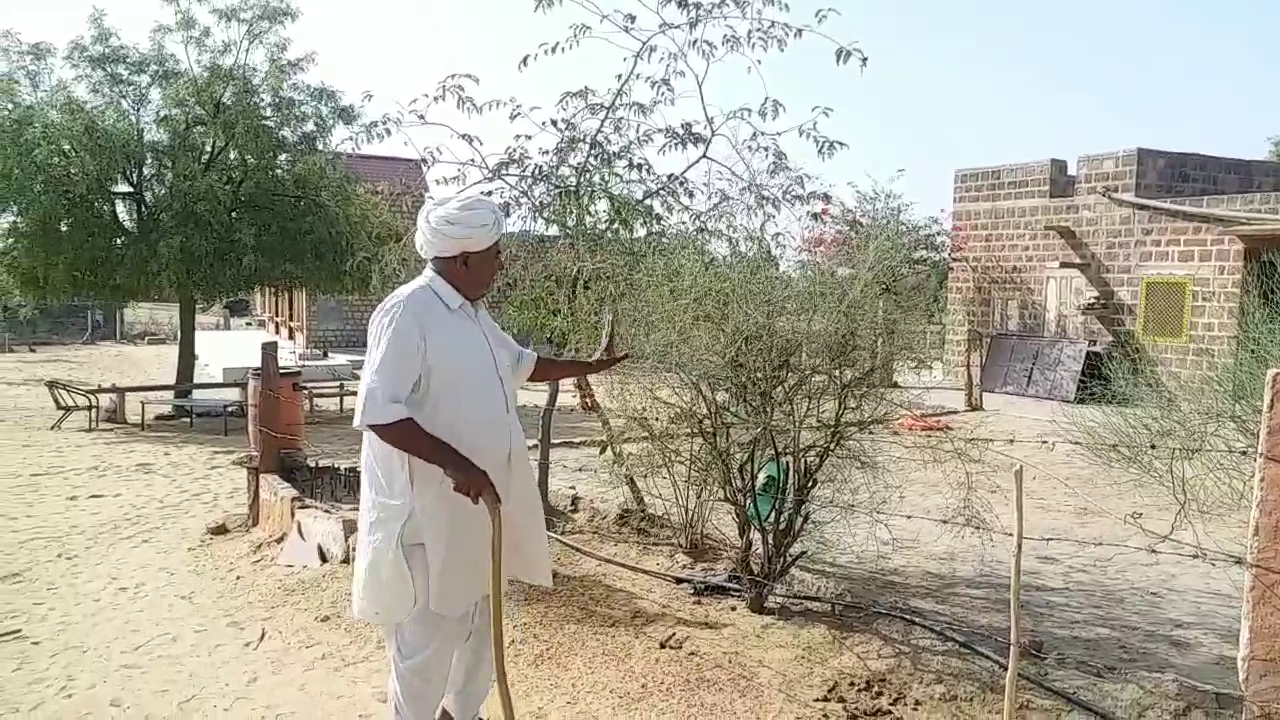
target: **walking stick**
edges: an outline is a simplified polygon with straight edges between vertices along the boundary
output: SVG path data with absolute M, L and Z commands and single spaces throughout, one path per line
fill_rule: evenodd
M 490 594 L 492 652 L 498 693 L 504 720 L 515 720 L 514 707 L 506 673 L 503 610 L 502 595 L 505 583 L 505 579 L 502 566 L 502 550 L 503 546 L 501 510 L 496 498 L 492 493 L 482 496 L 487 509 L 492 527 Z

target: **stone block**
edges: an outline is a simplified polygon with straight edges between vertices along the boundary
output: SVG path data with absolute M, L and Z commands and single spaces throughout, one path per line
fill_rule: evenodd
M 295 512 L 301 501 L 301 496 L 296 490 L 283 480 L 275 475 L 263 473 L 259 475 L 258 518 L 258 526 L 267 536 L 272 537 L 287 534 L 294 524 Z
M 296 531 L 302 540 L 315 546 L 321 559 L 329 563 L 350 563 L 349 539 L 356 534 L 356 519 L 354 514 L 337 514 L 313 508 L 303 508 L 298 510 L 295 516 Z

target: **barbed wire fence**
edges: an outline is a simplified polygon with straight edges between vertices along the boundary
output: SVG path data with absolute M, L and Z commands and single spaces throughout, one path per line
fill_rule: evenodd
M 993 453 L 1002 461 L 1027 465 L 1037 480 L 1050 482 L 1084 501 L 1103 515 L 1146 539 L 1137 543 L 1054 535 L 1027 533 L 1022 539 L 1032 554 L 1037 547 L 1061 545 L 1110 552 L 1098 562 L 1108 563 L 1129 555 L 1199 562 L 1214 568 L 1236 568 L 1248 573 L 1277 571 L 1249 561 L 1243 554 L 1178 537 L 1171 531 L 1149 527 L 1140 512 L 1116 512 L 1046 466 L 1005 451 L 1022 447 L 1052 454 L 1062 448 L 1089 449 L 1093 442 L 1049 437 L 1021 438 L 1014 435 L 967 434 L 957 429 L 943 433 L 896 433 L 886 427 L 880 436 L 871 437 L 868 442 L 893 445 L 905 448 L 941 444 Z M 737 594 L 743 591 L 740 582 L 751 579 L 769 585 L 776 601 L 801 602 L 824 606 L 836 614 L 870 613 L 893 618 L 922 628 L 949 644 L 956 644 L 994 664 L 1008 666 L 991 647 L 1009 647 L 1009 636 L 984 627 L 913 610 L 908 603 L 898 602 L 885 605 L 841 596 L 803 592 L 793 581 L 775 582 L 761 578 L 736 578 L 736 582 L 720 581 L 697 575 L 679 576 L 617 560 L 565 537 L 554 536 L 559 543 L 590 558 L 671 582 L 719 586 L 720 591 Z M 897 520 L 926 523 L 947 530 L 1009 540 L 1015 534 L 997 521 L 979 522 L 963 518 L 937 517 L 885 508 L 867 508 L 848 503 L 812 500 L 814 510 L 885 523 Z M 1099 717 L 1121 717 L 1114 708 L 1109 710 L 1069 690 L 1062 690 L 1038 670 L 1022 671 L 1019 676 L 1046 692 Z M 1033 645 L 1022 649 L 1035 663 L 1092 668 L 1100 675 L 1113 675 L 1126 669 L 1087 657 L 1072 657 Z M 1148 449 L 1177 453 L 1212 452 L 1250 459 L 1263 454 L 1238 448 L 1197 448 L 1147 443 Z M 301 435 L 264 429 L 265 434 L 303 446 L 310 454 L 326 452 Z M 1193 678 L 1177 678 L 1192 688 L 1239 698 L 1237 691 L 1196 682 Z M 670 497 L 653 493 L 651 506 L 660 514 Z M 278 401 L 304 404 L 298 397 L 263 391 Z M 661 641 L 668 628 L 638 630 Z M 634 537 L 604 536 L 612 542 L 631 542 Z M 714 648 L 714 638 L 699 638 Z M 645 597 L 661 606 L 663 600 Z M 586 536 L 593 534 L 589 528 L 581 531 Z M 778 501 L 791 499 L 780 495 Z
M 678 532 L 683 539 L 722 535 L 720 545 L 733 548 L 739 538 L 731 522 L 690 504 L 705 504 L 723 512 L 746 485 L 701 485 L 698 477 L 708 475 L 708 459 L 723 464 L 740 440 L 707 442 L 698 423 L 729 409 L 722 396 L 708 392 L 704 379 L 712 376 L 746 398 L 776 380 L 793 387 L 826 381 L 816 358 L 827 358 L 852 373 L 874 373 L 889 360 L 912 357 L 922 343 L 912 339 L 917 326 L 907 303 L 887 308 L 869 288 L 883 286 L 883 276 L 903 267 L 888 256 L 887 270 L 870 261 L 865 275 L 843 276 L 850 287 L 785 285 L 766 267 L 735 268 L 739 275 L 711 273 L 717 260 L 694 253 L 679 257 L 668 244 L 663 256 L 587 257 L 603 267 L 592 271 L 609 282 L 583 285 L 575 305 L 559 317 L 587 343 L 594 335 L 602 306 L 617 314 L 622 325 L 618 346 L 635 352 L 630 371 L 597 385 L 617 432 L 599 443 L 601 455 L 625 444 L 628 474 L 645 479 L 647 504 L 679 531 L 680 523 L 707 522 L 709 528 Z M 1068 448 L 1094 453 L 1106 449 L 1138 449 L 1171 462 L 1188 457 L 1220 456 L 1245 465 L 1259 456 L 1256 448 L 1224 447 L 1210 436 L 1198 444 L 1112 442 L 953 428 L 942 432 L 892 432 L 891 418 L 920 410 L 903 401 L 900 393 L 858 381 L 838 390 L 858 398 L 860 414 L 843 426 L 828 477 L 864 478 L 863 482 L 823 482 L 809 494 L 774 493 L 775 503 L 807 502 L 816 517 L 795 552 L 812 554 L 835 534 L 815 535 L 823 524 L 858 522 L 890 529 L 887 548 L 898 546 L 891 529 L 893 521 L 912 521 L 978 537 L 995 547 L 1010 539 L 997 489 L 1007 484 L 1005 474 L 1012 464 L 1023 463 L 1038 481 L 1051 483 L 1091 515 L 1139 536 L 1137 540 L 1077 537 L 1062 533 L 1026 533 L 1027 548 L 1065 546 L 1106 551 L 1119 573 L 1128 553 L 1203 564 L 1253 575 L 1272 570 L 1250 564 L 1239 549 L 1215 544 L 1216 538 L 1196 526 L 1202 518 L 1179 508 L 1170 520 L 1153 511 L 1167 497 L 1149 503 L 1138 495 L 1124 505 L 1096 499 L 1078 479 L 1061 477 L 1051 461 L 1035 462 L 1022 451 L 1053 454 Z M 937 483 L 914 489 L 882 467 L 889 460 L 929 467 Z M 802 595 L 786 579 L 747 572 L 739 580 L 775 597 Z M 909 492 L 946 495 L 945 512 L 932 514 L 894 506 Z M 799 436 L 823 431 L 822 419 L 807 425 L 803 391 L 789 410 L 772 395 L 768 401 L 783 407 Z M 681 368 L 659 358 L 692 357 L 703 365 Z M 742 424 L 719 420 L 718 432 L 737 433 Z M 520 266 L 517 258 L 507 262 L 519 288 Z M 997 636 L 988 623 L 977 635 Z M 1107 664 L 1081 657 L 1079 665 Z M 778 329 L 779 316 L 793 325 Z M 1036 508 L 1028 514 L 1034 529 Z
M 1275 568 L 1248 561 L 1243 555 L 1173 537 L 1171 532 L 1152 529 L 1142 522 L 1141 513 L 1116 514 L 1047 468 L 1033 464 L 1038 479 L 1048 479 L 1091 503 L 1116 522 L 1150 539 L 1144 544 L 1048 535 L 1027 534 L 1020 539 L 1030 548 L 1059 545 L 1110 552 L 1096 562 L 1113 564 L 1122 554 L 1200 562 L 1215 568 L 1236 568 L 1248 574 L 1277 572 Z M 1009 636 L 953 618 L 966 614 L 962 608 L 953 608 L 947 619 L 939 620 L 936 612 L 928 613 L 913 609 L 909 602 L 893 601 L 887 606 L 864 600 L 851 601 L 841 593 L 834 595 L 799 592 L 791 581 L 772 584 L 776 601 L 796 600 L 829 607 L 835 615 L 841 610 L 852 610 L 893 617 L 926 630 L 999 666 L 1009 667 L 991 652 L 990 646 L 1009 648 Z M 1098 717 L 1128 717 L 1130 708 L 1106 708 L 1086 699 L 1090 693 L 1086 687 L 1081 696 L 1056 686 L 1043 669 L 1047 667 L 1084 668 L 1102 680 L 1133 672 L 1172 679 L 1178 685 L 1209 695 L 1231 698 L 1233 703 L 1245 703 L 1239 690 L 1170 672 L 1138 671 L 1113 662 L 1099 662 L 1096 658 L 1046 650 L 1033 632 L 1031 643 L 1020 643 L 1020 652 L 1040 664 L 1032 680 L 1023 672 L 1018 676 L 1045 691 Z M 1011 540 L 1016 533 L 992 525 L 882 510 L 869 510 L 845 504 L 815 503 L 815 509 L 832 510 L 850 515 L 871 516 L 877 523 L 889 519 L 904 519 Z M 1007 443 L 1007 438 L 977 438 L 975 442 L 988 443 L 994 440 Z M 740 585 L 721 588 L 737 594 L 744 592 Z M 607 540 L 626 543 L 631 539 L 606 536 Z M 667 578 L 675 582 L 694 582 L 693 578 Z M 1235 717 L 1235 711 L 1223 710 L 1222 717 Z M 609 557 L 596 557 L 603 562 L 617 564 Z M 1227 620 L 1234 623 L 1239 619 L 1233 613 Z M 1268 587 L 1268 591 L 1280 603 L 1280 597 Z M 798 568 L 803 571 L 811 569 L 802 563 Z M 1266 711 L 1271 708 L 1258 706 L 1253 709 Z M 660 499 L 652 505 L 661 509 Z M 1010 461 L 1025 462 L 1021 457 Z

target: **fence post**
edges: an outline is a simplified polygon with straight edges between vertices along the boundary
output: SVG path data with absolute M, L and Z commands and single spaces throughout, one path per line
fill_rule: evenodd
M 981 372 L 983 359 L 982 352 L 982 338 L 980 332 L 966 325 L 965 331 L 964 350 L 964 401 L 966 410 L 983 410 L 983 392 L 981 384 Z M 978 358 L 978 373 L 975 378 L 973 363 L 975 353 Z
M 258 428 L 258 472 L 271 473 L 277 472 L 279 467 L 280 451 L 279 434 L 281 430 L 280 393 L 280 378 L 278 352 L 279 342 L 269 341 L 261 344 L 260 377 L 257 418 Z
M 1018 668 L 1022 647 L 1020 596 L 1021 592 L 1021 575 L 1023 548 L 1024 515 L 1023 510 L 1023 465 L 1017 465 L 1013 472 L 1014 490 L 1014 536 L 1011 551 L 1010 594 L 1010 623 L 1009 650 L 1004 699 L 1004 720 L 1014 720 L 1016 711 Z
M 1238 673 L 1244 700 L 1243 717 L 1247 719 L 1276 717 L 1280 706 L 1280 594 L 1280 574 L 1271 569 L 1280 568 L 1280 370 L 1272 369 L 1267 375 L 1253 486 L 1252 508 L 1249 527 L 1246 572 L 1238 656 Z
M 260 519 L 260 483 L 257 454 L 253 454 L 246 465 L 246 484 L 248 512 L 248 525 L 251 529 L 258 526 Z

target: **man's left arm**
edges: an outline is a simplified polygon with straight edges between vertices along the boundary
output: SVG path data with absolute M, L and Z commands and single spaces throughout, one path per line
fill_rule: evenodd
M 575 360 L 540 356 L 516 342 L 512 337 L 500 328 L 497 328 L 498 341 L 514 360 L 515 379 L 517 384 L 528 382 L 550 382 L 596 374 L 607 370 L 627 359 L 627 353 L 614 354 L 611 343 L 606 344 L 599 353 L 600 357 L 590 360 Z
M 529 382 L 550 382 L 591 375 L 606 371 L 624 360 L 628 357 L 624 354 L 592 360 L 577 360 L 537 356 L 533 369 L 528 378 Z

